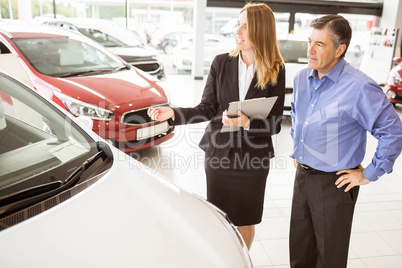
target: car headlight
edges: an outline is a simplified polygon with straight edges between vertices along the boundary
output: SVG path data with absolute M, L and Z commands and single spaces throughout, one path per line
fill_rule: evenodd
M 400 75 L 399 73 L 401 69 L 402 68 L 399 67 L 392 69 L 390 72 L 387 83 L 389 85 L 396 84 L 400 84 L 402 80 Z
M 242 256 L 245 264 L 246 264 L 246 268 L 252 268 L 253 266 L 249 253 L 248 249 L 241 235 L 237 229 L 232 223 L 228 217 L 227 214 L 217 207 L 203 198 L 196 194 L 192 193 L 192 195 L 196 197 L 201 201 L 208 207 L 217 215 L 221 215 L 223 217 L 217 217 L 221 220 L 225 227 L 230 228 L 229 233 L 233 236 L 234 233 L 236 237 L 233 237 L 233 239 L 237 239 L 239 241 L 239 245 L 242 247 L 238 249 L 242 252 Z
M 396 94 L 394 91 L 388 90 L 386 94 L 391 98 L 395 99 L 397 95 Z
M 87 103 L 71 97 L 62 93 L 58 91 L 54 91 L 54 95 L 62 102 L 69 112 L 76 116 L 87 116 L 94 120 L 105 121 L 110 121 L 113 116 L 113 112 L 103 108 Z

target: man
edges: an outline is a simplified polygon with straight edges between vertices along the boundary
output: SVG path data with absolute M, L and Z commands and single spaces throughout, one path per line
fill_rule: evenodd
M 297 74 L 294 80 L 294 93 L 292 103 L 292 123 L 291 134 L 294 145 L 292 156 L 297 168 L 295 179 L 290 228 L 290 264 L 292 268 L 300 267 L 311 268 L 317 267 L 338 268 L 346 267 L 354 209 L 360 185 L 364 185 L 376 180 L 386 173 L 391 173 L 394 162 L 401 152 L 402 142 L 402 124 L 399 117 L 381 89 L 372 79 L 343 60 L 351 38 L 351 29 L 348 21 L 339 15 L 327 15 L 312 21 L 309 25 L 313 28 L 309 38 L 308 57 L 308 67 Z M 368 131 L 379 141 L 376 152 L 370 164 L 364 168 L 360 165 L 364 157 Z

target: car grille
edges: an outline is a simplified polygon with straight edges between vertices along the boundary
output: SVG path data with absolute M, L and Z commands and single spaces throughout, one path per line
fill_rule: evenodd
M 126 62 L 136 67 L 141 70 L 150 74 L 154 74 L 160 71 L 163 67 L 162 67 L 160 62 L 159 62 L 155 59 L 151 57 L 142 57 L 134 56 L 120 55 Z
M 167 135 L 168 135 L 174 131 L 175 127 L 170 127 L 166 132 L 156 135 L 156 136 L 141 140 L 134 140 L 118 142 L 114 139 L 110 139 L 110 140 L 115 147 L 119 149 L 131 148 L 136 147 L 140 147 L 148 143 L 154 143 L 158 141 L 159 139 L 163 138 Z
M 136 67 L 142 70 L 143 71 L 150 73 L 155 73 L 159 71 L 160 67 L 160 65 L 156 62 L 139 62 L 141 63 L 136 62 L 132 62 L 131 64 Z
M 141 125 L 145 125 L 151 122 L 155 122 L 148 116 L 147 111 L 149 107 L 130 111 L 123 114 L 121 122 L 125 124 L 138 126 Z M 168 104 L 164 104 L 162 105 L 157 105 L 160 106 L 168 106 Z

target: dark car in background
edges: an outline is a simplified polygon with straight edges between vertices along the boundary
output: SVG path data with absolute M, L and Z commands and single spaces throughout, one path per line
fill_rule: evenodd
M 66 19 L 48 20 L 42 23 L 42 25 L 60 27 L 71 31 L 78 32 L 86 36 L 99 43 L 123 59 L 128 63 L 156 77 L 161 80 L 165 80 L 165 74 L 164 67 L 159 57 L 159 52 L 155 49 L 146 44 L 132 31 L 106 20 L 98 19 L 64 18 Z
M 391 69 L 386 83 L 384 87 L 384 90 L 387 96 L 387 97 L 394 106 L 398 103 L 402 105 L 402 57 L 396 57 L 398 58 L 394 58 L 394 62 L 395 66 Z
M 32 86 L 45 96 L 54 101 L 75 116 L 87 116 L 93 120 L 93 131 L 121 150 L 128 153 L 159 144 L 173 137 L 173 129 L 166 121 L 158 122 L 151 120 L 147 114 L 147 109 L 151 106 L 169 105 L 168 98 L 158 79 L 128 64 L 120 58 L 96 42 L 80 34 L 76 34 L 62 29 L 42 26 L 18 25 L 0 25 L 0 53 L 17 55 L 32 81 Z

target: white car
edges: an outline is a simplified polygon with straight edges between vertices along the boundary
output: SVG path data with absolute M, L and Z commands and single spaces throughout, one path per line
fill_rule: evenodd
M 151 33 L 150 45 L 157 49 L 163 51 L 167 54 L 171 54 L 174 48 L 182 38 L 184 35 L 194 33 L 193 28 L 189 25 L 185 24 L 181 24 L 177 25 L 176 24 L 172 25 L 168 25 L 161 27 L 157 28 L 154 32 Z
M 97 42 L 108 49 L 110 51 L 120 57 L 128 63 L 161 80 L 165 80 L 165 73 L 163 65 L 160 58 L 159 52 L 145 43 L 132 31 L 110 21 L 101 19 L 85 18 L 66 18 L 64 19 L 52 19 L 42 22 L 42 25 L 63 28 L 78 33 L 82 34 Z
M 182 39 L 180 43 L 174 48 L 173 53 L 173 64 L 176 69 L 178 73 L 187 72 L 191 71 L 192 67 L 192 63 L 194 55 L 193 35 L 185 35 Z M 229 51 L 227 47 L 225 47 L 224 43 L 221 37 L 216 35 L 206 34 L 204 36 L 204 45 L 203 56 L 204 62 L 203 64 L 205 73 L 208 73 L 212 61 L 216 55 L 224 53 Z
M 252 267 L 248 252 L 241 237 L 232 224 L 225 218 L 225 214 L 201 198 L 182 190 L 126 154 L 111 146 L 82 123 L 86 118 L 75 118 L 24 84 L 0 71 L 0 262 L 2 267 L 58 268 L 85 267 L 160 267 L 169 268 Z

